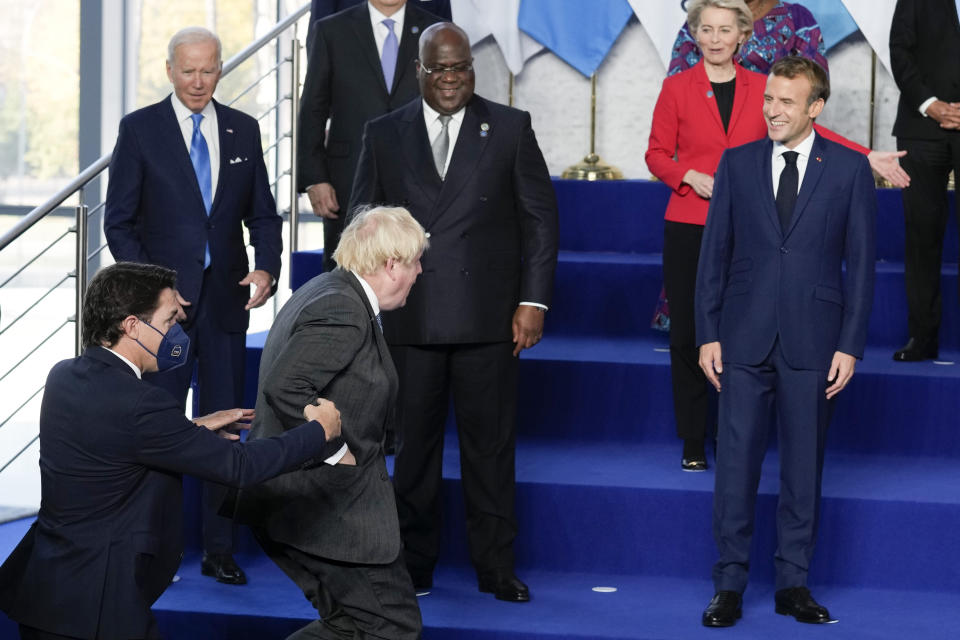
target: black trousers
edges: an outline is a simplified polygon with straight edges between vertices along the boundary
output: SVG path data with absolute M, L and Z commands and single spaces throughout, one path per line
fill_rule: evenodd
M 517 530 L 514 504 L 515 488 L 515 457 L 518 359 L 512 356 L 513 343 L 500 343 L 427 346 L 392 346 L 391 352 L 400 377 L 397 426 L 398 446 L 395 462 L 394 479 L 400 525 L 407 566 L 415 580 L 431 575 L 439 556 L 444 426 L 452 393 L 460 447 L 461 476 L 466 508 L 468 542 L 473 566 L 480 573 L 501 569 L 514 569 L 513 543 Z
M 911 185 L 902 191 L 905 220 L 905 278 L 908 309 L 908 323 L 910 336 L 923 340 L 936 340 L 938 336 L 942 305 L 940 289 L 943 239 L 949 214 L 948 208 L 947 187 L 949 172 L 953 169 L 960 178 L 960 133 L 945 133 L 943 138 L 936 140 L 898 138 L 898 149 L 908 151 L 900 163 L 911 178 Z
M 19 634 L 21 640 L 81 640 L 80 638 L 71 636 L 66 636 L 44 631 L 23 625 L 19 625 Z
M 213 312 L 213 303 L 208 300 L 208 277 L 205 276 L 199 300 L 184 309 L 188 316 L 183 325 L 191 340 L 189 361 L 184 365 L 169 372 L 145 374 L 143 379 L 168 390 L 185 409 L 187 395 L 195 368 L 197 376 L 197 391 L 194 406 L 198 416 L 225 409 L 240 407 L 243 401 L 245 360 L 245 334 L 241 332 L 223 332 Z M 211 554 L 232 554 L 235 527 L 233 520 L 219 515 L 218 511 L 227 494 L 228 488 L 217 483 L 203 482 L 202 518 L 204 551 Z
M 340 205 L 340 210 L 336 213 L 339 217 L 336 219 L 323 218 L 324 243 L 323 264 L 323 271 L 328 272 L 334 270 L 337 264 L 333 258 L 333 254 L 337 247 L 344 228 L 344 220 L 348 212 L 347 208 L 348 203 L 338 198 L 349 198 L 349 193 L 343 195 L 339 192 L 337 192 L 338 201 Z
M 704 226 L 666 221 L 664 228 L 663 266 L 664 282 L 670 313 L 670 354 L 673 397 L 677 434 L 682 439 L 704 440 L 709 414 L 709 384 L 699 365 L 699 355 L 695 336 L 694 308 L 696 277 Z
M 401 555 L 388 565 L 370 565 L 346 563 L 323 558 L 307 553 L 288 545 L 274 542 L 255 529 L 258 540 L 272 560 L 299 586 L 321 617 L 290 635 L 287 640 L 344 640 L 362 638 L 390 640 L 415 640 L 421 636 L 422 620 L 414 589 Z

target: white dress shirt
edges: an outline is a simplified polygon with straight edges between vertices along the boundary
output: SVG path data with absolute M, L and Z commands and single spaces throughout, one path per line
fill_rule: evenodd
M 140 369 L 127 358 L 116 351 L 110 348 L 101 346 L 101 348 L 109 351 L 113 354 L 119 358 L 129 366 L 134 372 L 138 378 L 138 379 L 142 379 L 142 375 Z
M 211 182 L 211 203 L 216 194 L 220 162 L 219 133 L 216 110 L 211 99 L 200 113 L 204 116 L 200 124 L 200 130 L 206 141 L 210 158 Z M 184 105 L 174 93 L 171 97 L 171 102 L 182 133 L 188 154 L 190 150 L 194 125 L 191 117 L 193 112 Z
M 444 165 L 443 175 L 446 175 L 464 117 L 465 113 L 465 106 L 458 111 L 451 115 L 451 119 L 448 124 L 448 128 L 449 144 L 446 159 Z M 442 125 L 439 119 L 440 114 L 428 105 L 426 101 L 422 99 L 424 116 L 429 142 L 431 147 L 442 132 Z
M 394 20 L 393 31 L 397 38 L 398 45 L 402 35 L 405 15 L 405 4 L 393 14 L 389 16 L 382 13 L 375 8 L 371 2 L 368 2 L 368 6 L 371 20 L 371 24 L 376 45 L 378 59 L 382 57 L 384 44 L 388 34 L 388 28 L 381 22 L 388 18 Z
M 802 184 L 815 138 L 815 131 L 811 130 L 810 134 L 794 148 L 790 149 L 781 143 L 775 141 L 773 145 L 772 160 L 772 173 L 774 197 L 776 197 L 779 186 L 780 175 L 785 167 L 786 163 L 782 156 L 785 151 L 794 151 L 799 154 L 797 159 L 798 179 L 798 194 Z

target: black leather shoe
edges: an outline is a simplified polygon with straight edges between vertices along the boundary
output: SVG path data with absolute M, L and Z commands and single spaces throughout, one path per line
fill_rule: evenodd
M 529 587 L 516 577 L 512 571 L 506 570 L 482 574 L 479 577 L 479 591 L 494 594 L 496 599 L 511 602 L 528 602 L 530 598 Z
M 806 623 L 819 624 L 833 622 L 827 609 L 816 602 L 806 587 L 796 587 L 779 590 L 775 593 L 775 610 L 777 614 L 793 616 L 797 621 Z
M 703 613 L 702 618 L 702 625 L 709 627 L 732 627 L 742 615 L 742 596 L 737 591 L 721 590 L 716 593 Z
M 938 344 L 936 340 L 924 340 L 911 337 L 905 345 L 900 349 L 894 352 L 893 357 L 894 361 L 921 361 L 931 359 L 936 359 L 938 356 Z
M 689 459 L 683 458 L 681 462 L 681 467 L 683 471 L 690 472 L 702 472 L 708 470 L 708 465 L 706 459 Z
M 247 583 L 247 579 L 244 572 L 237 564 L 230 554 L 205 554 L 202 559 L 201 566 L 201 573 L 206 576 L 214 577 L 218 582 L 235 585 L 243 585 Z

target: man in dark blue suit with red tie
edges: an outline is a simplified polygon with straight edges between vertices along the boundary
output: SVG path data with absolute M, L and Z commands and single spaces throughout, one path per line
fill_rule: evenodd
M 830 92 L 826 74 L 815 62 L 790 56 L 773 65 L 763 98 L 769 138 L 726 151 L 719 165 L 702 244 L 695 300 L 697 342 L 700 346 L 700 366 L 720 393 L 713 527 L 720 558 L 712 570 L 716 593 L 701 618 L 704 626 L 732 626 L 741 615 L 742 594 L 746 587 L 757 490 L 770 427 L 777 424 L 781 485 L 777 517 L 775 612 L 809 623 L 831 622 L 830 613 L 813 599 L 805 584 L 816 539 L 825 437 L 835 398 L 851 379 L 857 359 L 863 356 L 872 297 L 874 273 L 876 197 L 870 168 L 864 156 L 814 134 L 812 127 Z
M 167 71 L 175 92 L 168 98 L 123 117 L 109 172 L 104 229 L 110 249 L 116 260 L 159 264 L 177 271 L 179 301 L 186 311 L 185 328 L 194 346 L 187 367 L 146 378 L 170 392 L 182 405 L 197 363 L 197 404 L 200 415 L 243 404 L 246 329 L 251 308 L 260 306 L 272 295 L 280 270 L 282 245 L 281 226 L 263 160 L 258 123 L 253 118 L 211 100 L 222 70 L 220 40 L 207 29 L 191 26 L 174 35 L 168 47 Z M 232 559 L 233 522 L 216 514 L 226 490 L 208 483 L 204 489 L 203 527 L 204 549 L 203 572 L 225 583 L 244 584 L 245 576 Z M 250 271 L 242 226 L 246 225 L 255 251 L 255 268 Z

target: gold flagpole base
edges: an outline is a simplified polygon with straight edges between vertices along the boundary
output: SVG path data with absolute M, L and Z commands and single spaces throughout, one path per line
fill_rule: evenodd
M 561 175 L 562 179 L 584 180 L 588 181 L 609 180 L 620 180 L 624 177 L 622 172 L 615 167 L 601 163 L 600 157 L 596 153 L 591 153 L 584 157 L 582 162 L 567 168 Z

